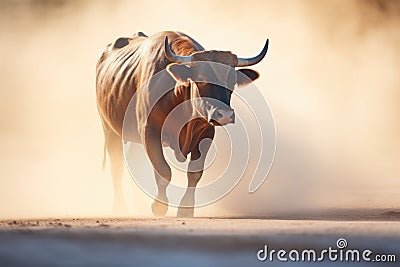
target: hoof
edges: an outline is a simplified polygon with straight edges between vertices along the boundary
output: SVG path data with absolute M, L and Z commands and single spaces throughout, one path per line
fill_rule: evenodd
M 152 212 L 154 215 L 158 217 L 165 216 L 168 210 L 168 205 L 163 203 L 156 200 L 152 203 L 151 207 L 152 211 Z
M 194 217 L 194 208 L 178 208 L 177 215 L 177 217 L 182 218 L 190 218 Z

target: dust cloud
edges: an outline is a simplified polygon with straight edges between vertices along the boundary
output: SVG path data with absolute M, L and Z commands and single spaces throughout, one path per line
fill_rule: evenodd
M 0 1 L 0 39 L 1 45 L 0 88 L 0 218 L 54 216 L 111 216 L 113 193 L 109 170 L 101 171 L 103 137 L 95 103 L 95 64 L 104 46 L 120 36 L 128 36 L 138 31 L 151 34 L 164 30 L 179 30 L 191 35 L 207 49 L 230 50 L 243 57 L 257 53 L 264 43 L 266 38 L 270 38 L 270 49 L 265 60 L 253 67 L 262 74 L 256 84 L 269 102 L 275 119 L 277 135 L 277 150 L 274 164 L 267 180 L 256 193 L 249 195 L 247 191 L 249 179 L 245 178 L 228 196 L 213 205 L 197 209 L 197 216 L 262 215 L 282 212 L 295 212 L 315 209 L 380 208 L 400 208 L 400 193 L 400 124 L 400 75 L 400 4 L 396 1 L 247 1 L 245 5 L 230 1 L 203 1 L 198 5 L 175 1 L 154 2 L 150 1 Z M 126 173 L 124 182 L 131 215 L 150 215 L 150 198 L 140 191 Z M 168 215 L 175 214 L 172 208 Z

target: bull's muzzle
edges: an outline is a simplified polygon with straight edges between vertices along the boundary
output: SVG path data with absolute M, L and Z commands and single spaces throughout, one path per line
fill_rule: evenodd
M 222 125 L 220 126 L 226 125 L 230 123 L 234 123 L 235 121 L 235 114 L 233 109 L 219 109 L 217 108 L 212 112 L 208 118 L 208 121 L 214 125 Z

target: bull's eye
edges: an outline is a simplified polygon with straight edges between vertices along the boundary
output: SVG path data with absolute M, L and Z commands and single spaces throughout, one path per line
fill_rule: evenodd
M 206 105 L 206 109 L 209 110 L 213 107 L 208 103 Z

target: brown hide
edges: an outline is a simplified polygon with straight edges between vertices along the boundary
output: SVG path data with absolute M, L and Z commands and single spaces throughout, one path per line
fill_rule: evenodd
M 107 144 L 107 133 L 113 132 L 122 138 L 122 131 L 124 116 L 130 100 L 136 92 L 135 102 L 131 106 L 135 109 L 128 111 L 136 113 L 136 121 L 135 125 L 137 129 L 133 129 L 134 135 L 127 141 L 143 142 L 144 138 L 143 133 L 144 127 L 150 123 L 153 127 L 160 128 L 169 112 L 176 106 L 190 97 L 188 93 L 188 85 L 181 85 L 163 96 L 153 109 L 148 117 L 153 90 L 161 85 L 143 86 L 153 75 L 165 69 L 167 65 L 171 63 L 164 55 L 164 40 L 167 35 L 172 49 L 178 55 L 190 55 L 203 49 L 198 43 L 188 36 L 179 32 L 162 32 L 149 37 L 140 32 L 129 38 L 120 38 L 113 43 L 108 45 L 102 54 L 97 64 L 96 73 L 96 84 L 97 104 L 105 134 Z M 185 157 L 193 147 L 192 142 L 199 142 L 205 130 L 212 126 L 197 119 L 187 124 L 179 134 L 174 127 L 166 128 L 171 140 L 179 140 L 181 151 Z M 174 87 L 176 82 L 169 76 L 169 86 Z M 177 149 L 179 145 L 170 143 L 173 149 Z M 185 120 L 185 113 L 181 119 Z

